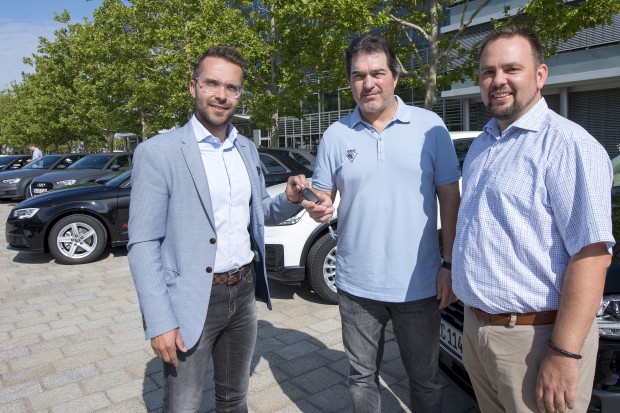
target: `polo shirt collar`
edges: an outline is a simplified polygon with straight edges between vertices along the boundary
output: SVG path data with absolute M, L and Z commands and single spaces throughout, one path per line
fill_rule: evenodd
M 411 123 L 411 111 L 407 110 L 407 107 L 400 97 L 396 95 L 394 95 L 397 102 L 397 108 L 394 114 L 392 120 L 388 123 L 390 124 L 396 121 L 403 123 Z M 351 115 L 349 121 L 349 127 L 352 128 L 359 123 L 367 123 L 362 119 L 359 107 L 359 105 L 357 105 Z

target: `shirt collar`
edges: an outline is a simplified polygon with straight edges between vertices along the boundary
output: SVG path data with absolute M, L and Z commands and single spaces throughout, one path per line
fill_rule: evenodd
M 399 96 L 395 95 L 394 96 L 397 102 L 397 108 L 391 120 L 388 125 L 396 121 L 403 123 L 411 123 L 411 111 L 407 110 L 406 106 Z M 358 123 L 362 123 L 367 124 L 362 118 L 360 113 L 359 106 L 356 106 L 350 117 L 349 122 L 349 127 L 354 128 Z
M 190 121 L 194 132 L 195 138 L 199 143 L 204 142 L 209 143 L 216 147 L 223 145 L 227 147 L 233 145 L 237 137 L 238 133 L 237 129 L 229 122 L 227 126 L 227 136 L 223 144 L 219 138 L 215 137 L 199 122 L 194 114 Z
M 543 128 L 546 122 L 545 120 L 548 112 L 548 106 L 544 98 L 541 98 L 531 109 L 506 128 L 502 134 L 500 135 L 499 125 L 496 119 L 492 118 L 483 128 L 484 132 L 499 139 L 503 135 L 505 135 L 515 129 L 517 129 L 532 132 L 537 132 Z

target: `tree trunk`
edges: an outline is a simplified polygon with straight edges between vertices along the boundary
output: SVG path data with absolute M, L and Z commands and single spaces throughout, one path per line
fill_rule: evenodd
M 431 111 L 436 102 L 437 84 L 437 73 L 439 62 L 438 37 L 439 29 L 438 0 L 432 0 L 430 6 L 430 21 L 431 27 L 429 35 L 430 37 L 429 41 L 430 45 L 429 54 L 429 60 L 428 64 L 429 68 L 428 75 L 426 81 L 426 87 L 424 108 Z
M 275 106 L 272 108 L 271 115 L 271 132 L 270 147 L 276 148 L 279 147 L 279 120 L 278 97 L 279 93 L 277 79 L 277 57 L 275 52 L 275 48 L 272 48 L 272 52 L 270 56 L 271 79 L 270 80 L 270 92 L 274 98 L 272 102 Z M 274 11 L 275 3 L 272 3 L 270 7 L 270 12 L 271 16 L 270 23 L 270 41 L 274 43 L 276 42 L 276 24 L 274 16 Z

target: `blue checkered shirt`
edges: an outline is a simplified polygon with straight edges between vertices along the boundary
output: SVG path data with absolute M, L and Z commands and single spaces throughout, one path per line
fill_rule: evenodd
M 605 242 L 610 252 L 614 243 L 611 220 L 611 193 L 613 174 L 611 163 L 605 149 L 583 128 L 549 110 L 545 100 L 541 100 L 501 134 L 496 120 L 492 119 L 471 146 L 463 166 L 462 199 L 458 217 L 456 239 L 453 254 L 453 290 L 465 304 L 490 313 L 524 313 L 558 309 L 563 279 L 570 257 L 589 244 Z

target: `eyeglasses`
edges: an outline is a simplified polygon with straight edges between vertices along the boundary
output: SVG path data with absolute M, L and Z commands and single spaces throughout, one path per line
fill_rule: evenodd
M 229 83 L 222 83 L 216 80 L 208 78 L 200 77 L 194 79 L 199 85 L 200 89 L 205 93 L 210 94 L 215 94 L 219 88 L 224 87 L 224 91 L 226 96 L 230 98 L 238 98 L 242 94 L 243 90 L 242 86 Z

